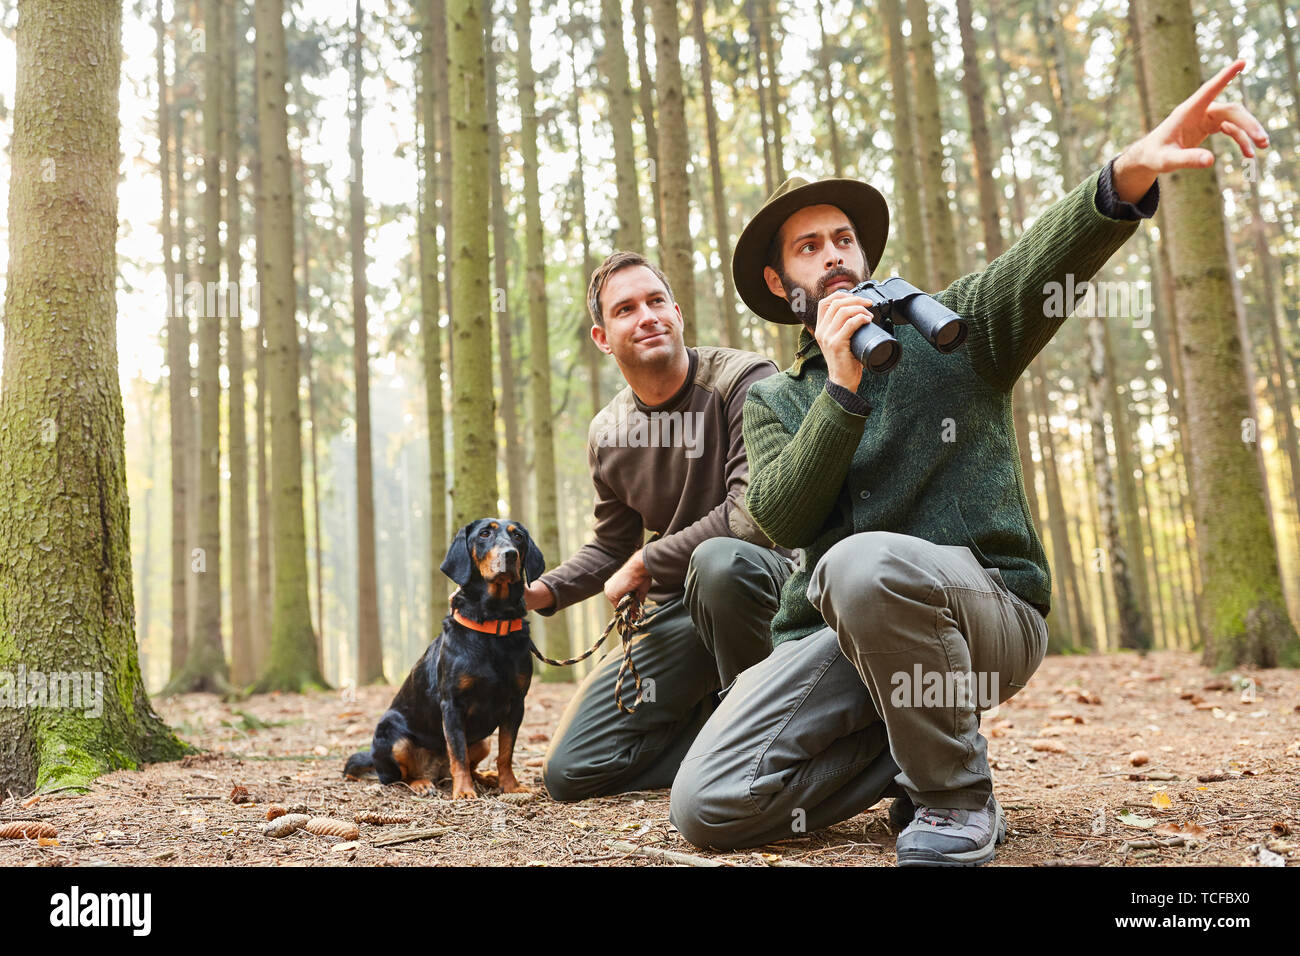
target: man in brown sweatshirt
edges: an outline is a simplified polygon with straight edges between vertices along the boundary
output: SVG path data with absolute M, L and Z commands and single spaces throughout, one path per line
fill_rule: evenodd
M 587 452 L 595 491 L 594 538 L 567 561 L 528 586 L 526 606 L 546 616 L 602 591 L 613 605 L 628 592 L 645 605 L 633 639 L 633 657 L 643 680 L 640 706 L 630 715 L 616 709 L 615 689 L 622 648 L 614 646 L 586 678 L 567 707 L 550 745 L 542 775 L 553 798 L 564 800 L 671 786 L 682 757 L 736 675 L 770 653 L 770 622 L 790 568 L 786 553 L 775 549 L 745 511 L 748 470 L 742 433 L 742 411 L 749 385 L 778 371 L 771 361 L 755 354 L 726 348 L 684 346 L 682 315 L 663 274 L 640 254 L 621 251 L 610 256 L 592 275 L 588 296 L 595 345 L 614 358 L 628 384 L 591 422 Z

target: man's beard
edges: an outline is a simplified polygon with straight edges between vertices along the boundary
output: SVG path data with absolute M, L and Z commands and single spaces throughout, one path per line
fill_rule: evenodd
M 863 276 L 843 266 L 839 266 L 830 270 L 822 276 L 812 290 L 802 287 L 782 271 L 778 271 L 778 276 L 785 291 L 793 312 L 811 332 L 815 332 L 819 302 L 827 297 L 827 285 L 843 278 L 848 279 L 854 287 L 863 281 Z M 795 303 L 801 298 L 805 306 L 802 310 L 795 308 Z

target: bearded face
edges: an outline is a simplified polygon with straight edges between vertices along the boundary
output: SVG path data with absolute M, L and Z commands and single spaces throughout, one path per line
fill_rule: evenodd
M 811 330 L 815 328 L 819 302 L 835 291 L 851 289 L 869 276 L 871 271 L 857 237 L 856 230 L 846 214 L 837 207 L 825 203 L 801 208 L 790 215 L 779 230 L 769 265 L 765 267 L 764 276 L 771 292 L 786 299 L 795 315 Z
M 812 288 L 805 288 L 786 272 L 784 266 L 778 273 L 783 287 L 787 290 L 787 296 L 795 313 L 811 332 L 815 329 L 819 303 L 833 291 L 852 289 L 869 277 L 869 269 L 866 276 L 844 265 L 835 266 L 825 273 L 814 283 Z

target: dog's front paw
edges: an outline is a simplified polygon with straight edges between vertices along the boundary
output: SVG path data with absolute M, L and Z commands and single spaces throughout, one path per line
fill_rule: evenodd
M 453 791 L 452 800 L 473 799 L 477 799 L 478 795 L 472 786 L 467 790 L 458 786 Z
M 432 781 L 427 779 L 419 779 L 417 780 L 407 781 L 407 785 L 413 793 L 421 796 L 426 795 L 433 789 L 434 785 Z
M 483 772 L 473 771 L 474 780 L 480 785 L 487 789 L 499 788 L 499 783 L 498 774 L 494 771 L 487 771 Z
M 510 777 L 502 783 L 502 792 L 509 794 L 528 794 L 533 793 L 531 789 L 522 785 L 514 778 Z

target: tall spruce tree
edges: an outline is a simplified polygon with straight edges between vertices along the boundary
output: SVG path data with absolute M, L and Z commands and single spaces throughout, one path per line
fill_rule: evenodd
M 85 786 L 103 771 L 178 757 L 186 749 L 154 713 L 142 681 L 135 636 L 122 398 L 119 385 L 115 306 L 122 6 L 105 0 L 59 0 L 20 4 L 8 219 L 9 263 L 4 305 L 5 331 L 0 416 L 0 668 L 0 692 L 10 697 L 0 707 L 0 793 Z M 14 674 L 75 676 L 85 707 L 14 705 Z
M 1253 447 L 1248 400 L 1240 383 L 1242 346 L 1233 323 L 1223 319 L 1236 310 L 1226 269 L 1227 255 L 1222 203 L 1213 168 L 1180 170 L 1167 175 L 1161 187 L 1175 283 L 1175 310 L 1181 343 L 1191 443 L 1187 452 L 1204 594 L 1205 660 L 1215 666 L 1300 664 L 1300 643 L 1284 604 L 1276 550 L 1263 501 L 1263 481 Z M 1138 12 L 1143 70 L 1154 114 L 1167 115 L 1202 85 L 1193 17 L 1188 0 L 1138 0 Z
M 518 99 L 522 119 L 521 144 L 524 172 L 525 252 L 530 341 L 531 390 L 536 496 L 536 526 L 532 529 L 539 548 L 548 561 L 556 561 L 560 550 L 557 478 L 550 387 L 550 354 L 543 223 L 540 209 L 538 133 L 535 81 L 531 48 L 531 0 L 518 0 L 516 8 Z M 566 616 L 562 610 L 544 620 L 546 655 L 559 659 L 569 656 L 569 636 Z M 543 680 L 565 680 L 569 677 L 561 668 L 544 669 Z
M 274 592 L 270 648 L 266 668 L 255 686 L 260 691 L 297 691 L 324 684 L 309 600 L 303 496 L 299 356 L 294 275 L 293 201 L 288 140 L 286 54 L 282 0 L 256 0 L 259 144 L 262 160 L 263 223 L 258 252 L 262 272 L 260 306 L 266 312 L 271 456 L 269 499 L 274 548 L 273 558 Z

